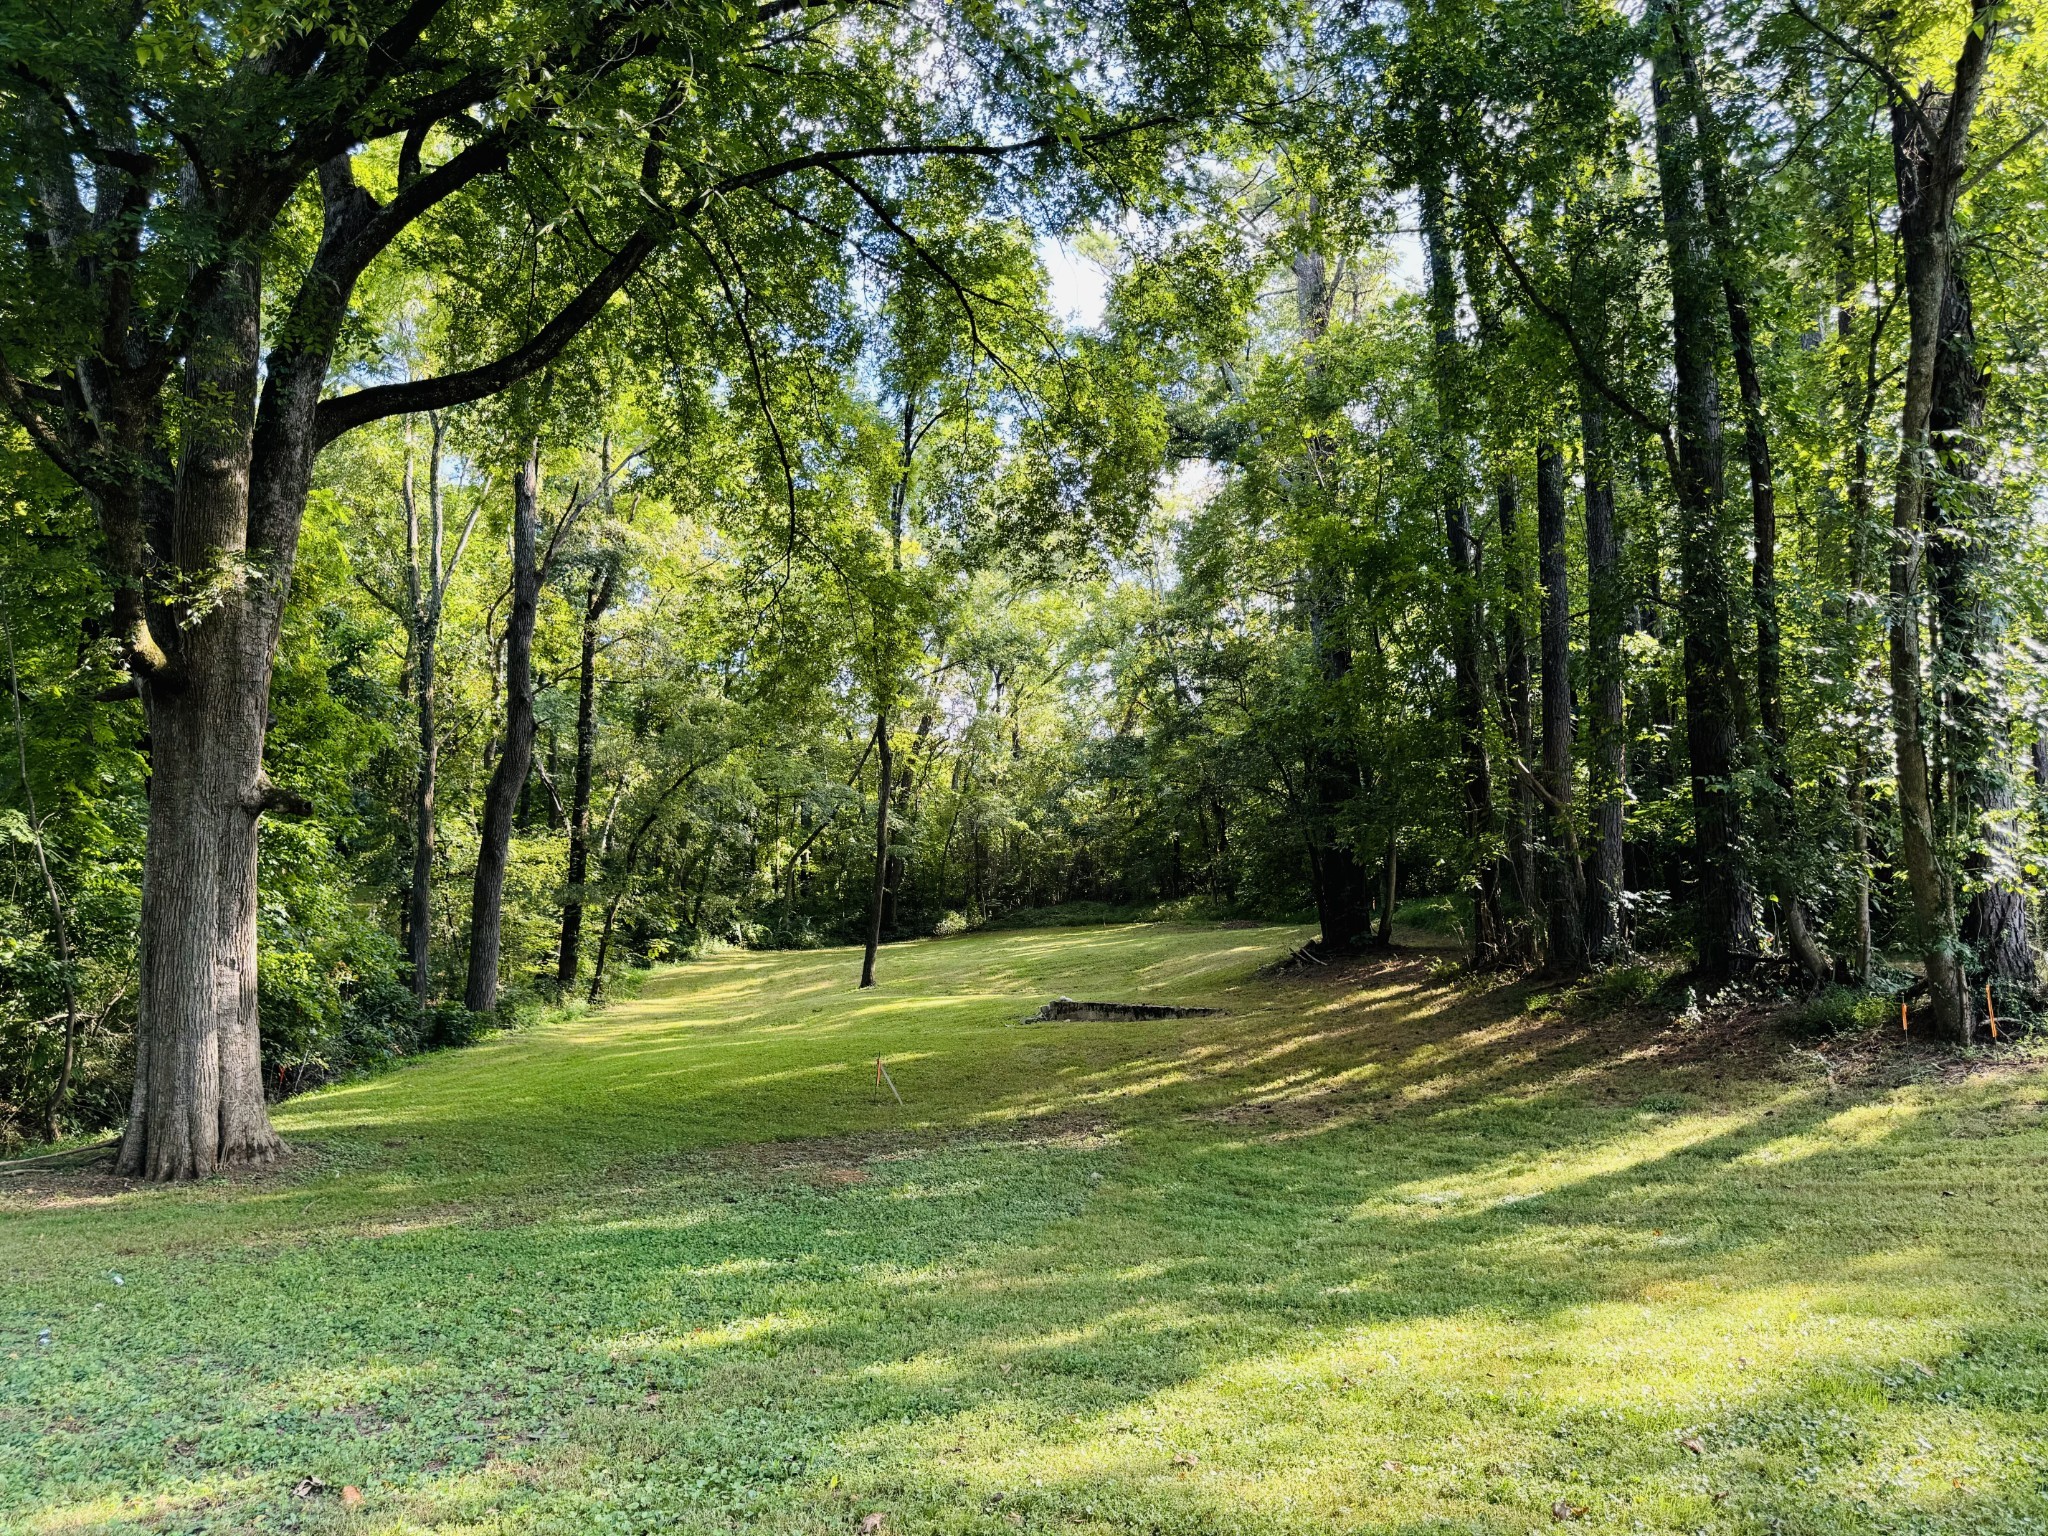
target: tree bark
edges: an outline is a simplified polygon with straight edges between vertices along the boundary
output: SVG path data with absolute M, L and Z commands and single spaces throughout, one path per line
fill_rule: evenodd
M 1658 176 L 1672 299 L 1679 555 L 1688 746 L 1697 860 L 1696 945 L 1699 974 L 1708 987 L 1718 986 L 1746 970 L 1754 959 L 1751 893 L 1742 856 L 1742 816 L 1734 778 L 1740 762 L 1741 683 L 1733 638 L 1725 506 L 1724 461 L 1715 318 L 1722 295 L 1702 203 L 1694 122 L 1682 104 L 1683 80 L 1668 9 L 1661 18 L 1651 62 Z
M 1422 186 L 1423 228 L 1428 268 L 1428 302 L 1434 339 L 1433 388 L 1437 405 L 1439 441 L 1436 458 L 1453 589 L 1453 683 L 1463 756 L 1465 884 L 1472 901 L 1471 959 L 1474 965 L 1489 965 L 1499 957 L 1501 924 L 1496 866 L 1495 817 L 1486 730 L 1486 682 L 1483 671 L 1485 610 L 1480 583 L 1480 548 L 1472 533 L 1464 491 L 1464 457 L 1455 370 L 1457 287 L 1444 220 L 1444 188 L 1433 179 Z
M 1543 774 L 1550 826 L 1546 887 L 1549 966 L 1569 972 L 1583 968 L 1587 958 L 1584 912 L 1585 880 L 1573 817 L 1576 717 L 1570 674 L 1570 599 L 1565 541 L 1566 513 L 1563 454 L 1554 442 L 1542 442 L 1537 449 L 1537 493 L 1539 572 L 1541 589 L 1540 640 L 1542 659 L 1542 744 Z
M 151 739 L 150 826 L 143 873 L 136 1077 L 117 1167 L 122 1175 L 174 1181 L 269 1162 L 283 1149 L 268 1120 L 262 1084 L 257 992 L 257 827 L 269 791 L 262 760 L 273 655 L 288 577 L 290 552 L 251 550 L 252 436 L 259 340 L 258 273 L 239 264 L 225 277 L 187 364 L 184 393 L 218 406 L 191 416 L 178 474 L 169 554 L 176 570 L 212 579 L 179 603 L 171 651 L 176 681 L 144 681 L 142 695 Z
M 1599 963 L 1615 958 L 1627 945 L 1623 924 L 1625 805 L 1627 773 L 1624 669 L 1621 642 L 1625 618 L 1620 536 L 1603 408 L 1595 390 L 1582 387 L 1580 399 L 1585 486 L 1585 535 L 1588 582 L 1587 668 L 1592 695 L 1592 742 L 1593 855 L 1587 875 L 1586 942 L 1588 957 Z
M 502 935 L 502 902 L 515 814 L 530 771 L 536 728 L 531 658 L 539 595 L 538 523 L 541 473 L 537 443 L 515 477 L 512 537 L 512 597 L 506 632 L 506 716 L 504 742 L 486 791 L 472 891 L 469 952 L 465 1003 L 471 1012 L 486 1012 L 495 1007 Z
M 587 878 L 593 765 L 596 734 L 595 712 L 596 661 L 602 618 L 613 600 L 617 571 L 616 562 L 606 559 L 601 573 L 593 572 L 584 608 L 579 669 L 576 753 L 569 822 L 570 839 L 566 876 L 567 883 L 558 950 L 557 980 L 563 987 L 572 986 L 578 975 Z

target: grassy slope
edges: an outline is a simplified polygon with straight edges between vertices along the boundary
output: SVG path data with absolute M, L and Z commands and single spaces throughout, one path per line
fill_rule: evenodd
M 1521 1016 L 1519 990 L 1464 996 L 1419 960 L 1267 983 L 1249 975 L 1292 931 L 1149 927 L 1009 933 L 889 949 L 878 993 L 854 994 L 850 954 L 734 955 L 659 975 L 635 1002 L 293 1102 L 279 1126 L 312 1156 L 286 1177 L 168 1192 L 56 1177 L 0 1182 L 0 1529 L 564 1532 L 845 1530 L 879 1510 L 889 1531 L 1255 1532 L 1587 1529 L 1669 1531 L 2041 1531 L 2048 1528 L 2048 1084 L 2026 1073 L 1890 1087 L 1834 1088 L 1805 1057 L 1763 1068 L 1642 1027 Z M 1054 992 L 1221 1002 L 1229 1016 L 1148 1024 L 1013 1024 Z M 873 1080 L 885 1052 L 905 1106 Z

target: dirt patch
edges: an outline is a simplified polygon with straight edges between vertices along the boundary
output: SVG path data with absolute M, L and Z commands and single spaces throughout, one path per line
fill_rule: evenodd
M 1052 1000 L 1022 1023 L 1057 1021 L 1132 1022 L 1185 1017 L 1211 1016 L 1219 1014 L 1224 1010 L 1205 1007 L 1096 1001 L 1077 1001 L 1063 996 Z
M 260 1168 L 226 1170 L 207 1179 L 180 1185 L 162 1185 L 114 1174 L 115 1147 L 85 1149 L 60 1161 L 13 1169 L 0 1169 L 0 1210 L 52 1210 L 102 1201 L 140 1191 L 171 1188 L 197 1188 L 225 1184 L 241 1187 L 274 1184 L 306 1177 L 326 1160 L 319 1151 L 303 1145 L 289 1145 L 278 1159 Z

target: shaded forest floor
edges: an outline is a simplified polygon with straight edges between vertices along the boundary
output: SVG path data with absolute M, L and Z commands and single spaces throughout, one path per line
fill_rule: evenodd
M 1157 925 L 987 934 L 888 948 L 878 992 L 856 994 L 854 953 L 733 954 L 659 973 L 633 1001 L 292 1101 L 277 1117 L 296 1154 L 278 1174 L 166 1191 L 60 1172 L 0 1180 L 0 1523 L 8 1531 L 664 1532 L 759 1531 L 1262 1533 L 1335 1531 L 2043 1532 L 2048 1515 L 2048 1077 L 2027 1067 L 1955 1064 L 1910 1041 L 1795 1050 L 1767 1030 L 1544 996 L 1540 983 L 1468 988 L 1426 953 L 1270 977 L 1257 972 L 1303 937 L 1298 929 Z M 1017 1023 L 1052 995 L 1217 1005 L 1224 1015 L 1131 1023 Z

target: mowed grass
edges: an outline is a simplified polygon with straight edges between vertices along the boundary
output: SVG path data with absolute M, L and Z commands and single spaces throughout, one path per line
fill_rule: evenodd
M 2043 1532 L 2048 1515 L 2048 1083 L 2025 1069 L 1833 1075 L 1811 1054 L 1725 1051 L 1672 1025 L 1532 1008 L 1526 987 L 1467 990 L 1422 956 L 1262 981 L 1252 973 L 1300 937 L 1294 930 L 1152 926 L 982 935 L 886 949 L 879 991 L 857 994 L 853 953 L 734 954 L 657 974 L 633 1001 L 289 1103 L 277 1120 L 301 1155 L 283 1175 L 167 1191 L 62 1175 L 0 1181 L 0 1526 L 10 1531 L 985 1532 Z M 1226 1015 L 1138 1024 L 1016 1022 L 1055 993 L 1220 1005 Z M 904 1102 L 874 1078 L 882 1055 Z

